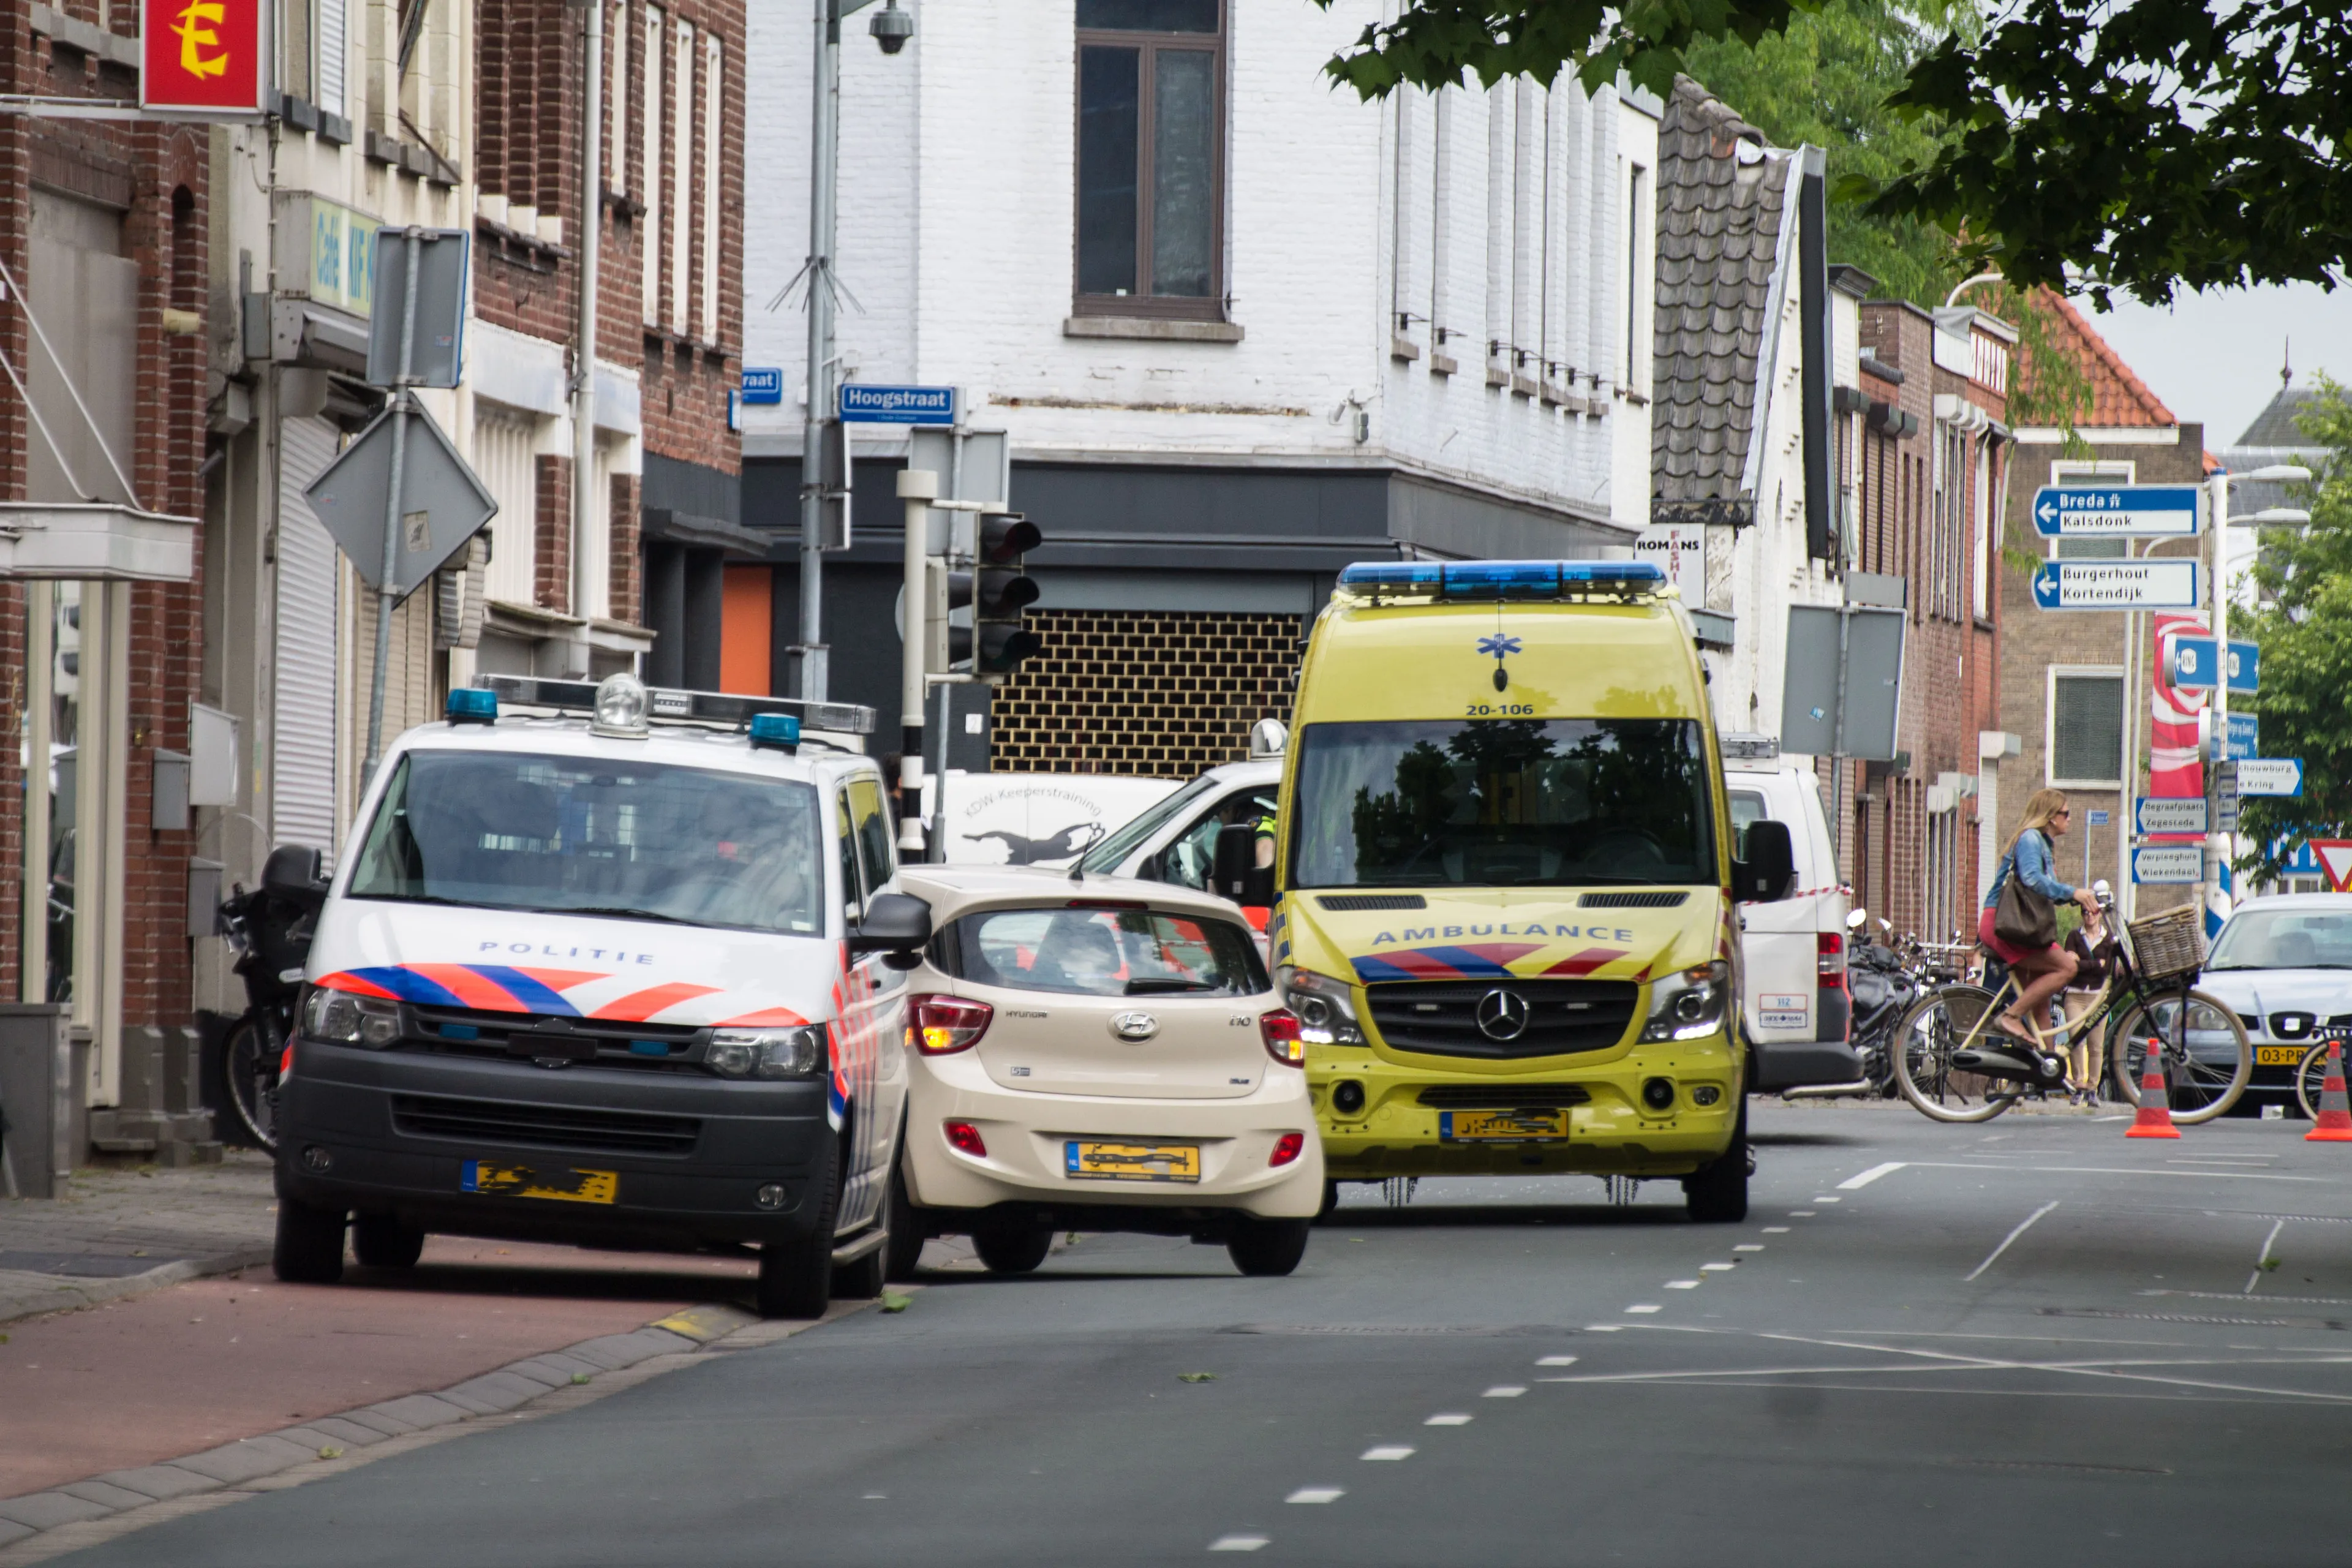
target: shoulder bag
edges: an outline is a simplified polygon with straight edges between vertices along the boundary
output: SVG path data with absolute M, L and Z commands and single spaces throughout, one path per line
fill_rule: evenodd
M 2001 942 L 2018 949 L 2037 951 L 2048 948 L 2056 941 L 2055 908 L 2050 900 L 2026 885 L 2013 850 L 2010 872 L 1995 911 L 1993 933 Z

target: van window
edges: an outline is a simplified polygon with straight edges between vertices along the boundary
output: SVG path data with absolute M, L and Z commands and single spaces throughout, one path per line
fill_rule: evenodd
M 1090 849 L 1078 860 L 1076 868 L 1089 874 L 1115 875 L 1127 858 L 1167 824 L 1218 787 L 1218 780 L 1203 774 L 1115 830 Z
M 853 921 L 863 914 L 866 892 L 862 886 L 855 817 L 850 806 L 846 790 L 835 791 L 835 810 L 844 903 L 846 915 Z
M 1295 887 L 1713 884 L 1717 881 L 1710 778 L 1700 725 L 1688 720 L 1567 719 L 1374 721 L 1307 725 L 1300 732 L 1288 885 Z
M 406 752 L 363 837 L 349 897 L 554 913 L 602 914 L 709 926 L 808 934 L 823 930 L 823 862 L 816 792 L 807 784 L 719 771 L 594 758 L 421 749 Z
M 1210 888 L 1218 839 L 1224 826 L 1251 826 L 1257 833 L 1257 864 L 1271 866 L 1278 786 L 1271 784 L 1231 794 L 1191 824 L 1182 834 L 1143 865 L 1138 873 L 1146 879 L 1172 883 L 1204 891 Z
M 1747 829 L 1755 821 L 1771 819 L 1762 794 L 1757 792 L 1735 790 L 1728 792 L 1727 802 L 1733 835 L 1733 853 L 1736 858 L 1744 858 Z
M 1061 907 L 992 910 L 965 917 L 955 923 L 954 952 L 959 975 L 982 985 L 1107 996 L 1163 994 L 1243 995 L 1261 993 L 1270 988 L 1252 934 L 1234 922 L 1190 914 L 1127 908 Z
M 852 781 L 847 790 L 865 882 L 869 894 L 885 887 L 896 874 L 896 863 L 888 812 L 885 809 L 879 783 L 869 778 Z

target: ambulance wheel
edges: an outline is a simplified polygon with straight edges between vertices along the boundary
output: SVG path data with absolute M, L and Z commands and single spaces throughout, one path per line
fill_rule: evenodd
M 341 1279 L 344 1265 L 345 1215 L 342 1211 L 320 1208 L 288 1198 L 279 1199 L 273 1251 L 273 1271 L 279 1281 L 331 1284 Z
M 1682 1179 L 1689 1219 L 1698 1223 L 1726 1224 L 1745 1221 L 1748 1207 L 1748 1186 L 1752 1163 L 1748 1139 L 1746 1106 L 1744 1099 L 1734 1135 L 1724 1153 Z
M 394 1215 L 362 1214 L 356 1216 L 352 1226 L 352 1250 L 359 1263 L 364 1267 L 394 1269 L 412 1269 L 419 1261 L 425 1239 L 425 1232 L 402 1225 Z

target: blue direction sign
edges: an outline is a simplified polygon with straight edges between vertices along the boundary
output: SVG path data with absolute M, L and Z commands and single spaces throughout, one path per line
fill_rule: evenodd
M 2051 486 L 2037 490 L 2032 510 L 2038 533 L 2046 537 L 2080 537 L 2187 536 L 2198 534 L 2204 505 L 2204 488 L 2195 485 L 2167 486 Z
M 2211 689 L 2215 684 L 2215 638 L 2181 636 L 2173 639 L 2170 685 L 2186 689 Z M 2228 686 L 2231 692 L 2251 694 L 2259 691 L 2259 644 L 2231 640 L 2229 646 Z
M 2180 846 L 2147 846 L 2135 847 L 2132 853 L 2132 880 L 2142 885 L 2191 885 L 2203 880 L 2203 846 L 2194 844 Z
M 2257 759 L 2259 752 L 2259 726 L 2258 714 L 2232 712 L 2227 715 L 2228 728 L 2223 761 L 2245 761 Z
M 845 383 L 840 387 L 839 417 L 843 423 L 868 423 L 910 426 L 952 426 L 956 417 L 956 398 L 953 387 L 891 386 Z
M 2201 603 L 2200 564 L 2193 561 L 2163 559 L 2124 561 L 2052 561 L 2037 564 L 2032 585 L 2037 607 L 2045 610 L 2108 611 L 2198 608 Z
M 783 372 L 778 367 L 744 367 L 740 374 L 740 401 L 746 405 L 780 405 L 782 400 Z

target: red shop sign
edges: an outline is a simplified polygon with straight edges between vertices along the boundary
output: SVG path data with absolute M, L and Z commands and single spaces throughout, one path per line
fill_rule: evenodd
M 177 112 L 204 117 L 247 115 L 263 111 L 268 82 L 266 64 L 270 38 L 268 0 L 141 0 L 142 48 L 142 108 L 168 114 Z

